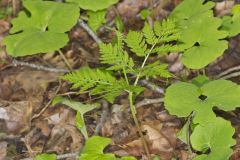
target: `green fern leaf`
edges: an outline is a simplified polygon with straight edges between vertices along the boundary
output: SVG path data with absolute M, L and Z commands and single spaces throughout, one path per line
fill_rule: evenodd
M 171 42 L 176 41 L 180 38 L 180 29 L 177 27 L 175 22 L 174 21 L 170 19 L 165 19 L 167 20 L 163 20 L 160 24 L 160 22 L 155 22 L 154 25 L 154 30 L 155 34 L 159 37 L 159 41 L 157 42 L 164 44 Z M 169 46 L 168 44 L 167 46 Z
M 87 90 L 91 89 L 89 92 L 90 95 L 100 95 L 107 100 L 112 103 L 116 97 L 120 95 L 125 91 L 131 91 L 137 93 L 143 92 L 143 88 L 141 87 L 130 86 L 123 80 L 122 79 L 118 80 L 112 75 L 109 72 L 100 70 L 101 69 L 91 69 L 87 67 L 85 67 L 78 70 L 68 74 L 67 74 L 61 78 L 65 80 L 66 80 L 73 84 L 71 88 L 80 88 L 80 93 L 81 93 Z
M 168 65 L 166 64 L 160 64 L 160 62 L 156 61 L 158 62 L 155 62 L 151 64 L 146 65 L 143 69 L 143 75 L 147 77 L 151 77 L 158 76 L 165 78 L 169 78 L 173 76 L 172 75 L 168 70 Z
M 118 41 L 116 45 L 108 44 L 103 44 L 105 43 L 100 44 L 100 48 L 101 58 L 100 56 L 101 63 L 111 65 L 108 69 L 109 70 L 124 70 L 127 72 L 132 72 L 134 71 L 133 66 L 134 68 L 134 63 L 131 57 L 129 57 L 128 53 L 122 49 L 123 45 L 123 39 L 122 34 L 118 33 L 117 32 L 117 37 Z
M 123 50 L 124 43 L 122 42 L 124 41 L 123 38 L 124 40 L 123 35 L 121 32 L 117 31 L 116 30 L 117 42 L 117 47 L 120 52 L 124 51 Z
M 140 32 L 133 31 L 129 31 L 129 33 L 128 33 L 125 41 L 128 47 L 130 48 L 132 52 L 136 53 L 136 55 L 142 57 L 142 56 L 146 56 L 147 52 L 147 46 L 146 41 L 142 33 Z
M 76 71 L 63 76 L 62 79 L 66 80 L 72 83 L 74 83 L 73 84 L 72 88 L 76 89 L 77 88 L 81 88 L 80 92 L 83 92 L 97 85 L 112 85 L 112 84 L 117 82 L 117 81 L 114 76 L 113 76 L 108 72 L 103 71 L 99 69 L 91 69 L 87 67 L 85 67 L 78 70 Z
M 145 23 L 144 27 L 142 31 L 146 39 L 147 43 L 151 45 L 155 45 L 157 43 L 158 39 L 155 35 L 152 29 L 148 23 Z
M 176 24 L 176 22 L 170 19 L 166 19 L 161 22 L 157 22 L 157 20 L 154 24 L 154 31 L 157 36 L 163 38 L 169 37 L 170 36 L 179 37 L 180 30 L 179 29 Z
M 180 52 L 184 50 L 181 46 L 178 45 L 164 44 L 160 46 L 155 48 L 154 49 L 152 52 L 153 53 L 157 53 L 163 55 L 164 55 L 171 52 Z

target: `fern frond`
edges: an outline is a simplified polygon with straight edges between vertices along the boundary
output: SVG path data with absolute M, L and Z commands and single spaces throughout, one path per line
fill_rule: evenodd
M 109 101 L 112 102 L 118 96 L 127 88 L 128 88 L 128 84 L 123 80 L 118 80 L 108 72 L 107 71 L 103 71 L 99 69 L 91 69 L 87 67 L 85 67 L 78 70 L 68 74 L 62 77 L 62 79 L 66 80 L 72 83 L 72 88 L 80 88 L 80 93 L 90 89 L 93 89 L 89 91 L 90 96 L 91 95 L 100 95 L 100 94 Z
M 125 91 L 131 91 L 136 93 L 140 93 L 143 89 L 142 87 L 134 86 L 129 86 L 126 81 L 122 80 L 123 79 L 118 80 L 111 74 L 109 72 L 98 69 L 91 69 L 87 67 L 85 67 L 71 73 L 67 74 L 62 77 L 63 80 L 67 80 L 68 81 L 72 84 L 72 88 L 76 89 L 79 88 L 81 93 L 87 90 L 91 90 L 89 92 L 90 95 L 100 95 L 107 100 L 112 103 L 116 97 L 120 95 Z
M 123 70 L 121 69 L 130 70 L 128 71 L 133 70 L 134 64 L 133 59 L 129 57 L 128 53 L 122 50 L 123 51 L 119 51 L 118 48 L 118 46 L 112 46 L 112 44 L 103 44 L 103 42 L 100 46 L 100 48 L 101 58 L 100 56 L 101 63 L 106 64 L 112 65 L 107 69 L 110 70 Z
M 103 71 L 99 69 L 90 69 L 89 67 L 85 67 L 71 73 L 67 74 L 62 77 L 63 80 L 66 80 L 73 84 L 72 88 L 77 89 L 75 88 L 79 88 L 81 89 L 80 92 L 83 92 L 89 89 L 98 85 L 111 85 L 115 83 L 117 83 L 117 81 L 114 76 L 112 76 L 109 72 Z
M 146 41 L 142 33 L 134 31 L 129 31 L 129 32 L 126 37 L 125 41 L 127 45 L 130 49 L 133 52 L 138 56 L 143 57 L 141 56 L 146 56 L 147 52 L 147 46 Z
M 168 65 L 166 64 L 160 64 L 160 62 L 156 61 L 158 62 L 155 62 L 151 64 L 149 64 L 143 68 L 143 75 L 147 77 L 151 77 L 158 76 L 165 78 L 169 78 L 173 76 L 172 75 L 168 70 Z
M 160 24 L 160 22 L 155 22 L 154 25 L 154 31 L 157 36 L 160 37 L 159 40 L 159 42 L 164 43 L 162 42 L 167 42 L 174 41 L 178 40 L 180 35 L 180 30 L 177 26 L 175 22 L 176 21 L 174 21 L 170 19 L 165 19 L 167 20 L 163 20 Z
M 112 44 L 103 44 L 105 43 L 100 44 L 100 52 L 101 56 L 100 57 L 101 63 L 111 65 L 108 69 L 109 70 L 125 70 L 129 72 L 133 71 L 134 63 L 131 57 L 129 57 L 128 53 L 122 49 L 123 45 L 123 39 L 121 34 L 119 33 L 117 33 L 118 42 L 117 44 L 113 46 Z
M 156 53 L 159 54 L 164 55 L 168 53 L 175 52 L 179 52 L 183 51 L 183 48 L 181 46 L 177 45 L 168 44 L 164 44 L 160 46 L 155 48 L 154 49 L 152 52 L 152 53 Z
M 117 40 L 117 47 L 120 53 L 121 52 L 122 52 L 124 44 L 123 41 L 123 34 L 121 32 L 117 31 L 116 30 Z
M 157 43 L 158 39 L 155 35 L 155 34 L 152 29 L 148 23 L 145 23 L 144 28 L 143 27 L 142 31 L 145 37 L 148 44 L 153 45 Z

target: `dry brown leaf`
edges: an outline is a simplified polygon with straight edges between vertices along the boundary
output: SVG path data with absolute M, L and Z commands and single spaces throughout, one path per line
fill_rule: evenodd
M 141 139 L 138 139 L 133 141 L 129 143 L 128 143 L 122 147 L 129 153 L 127 154 L 135 156 L 140 156 L 144 155 L 145 152 L 143 147 Z
M 153 150 L 157 152 L 169 152 L 173 151 L 173 148 L 171 142 L 169 141 L 167 136 L 162 133 L 158 130 L 148 125 L 143 125 L 143 129 L 147 131 L 148 138 L 151 144 L 151 150 Z
M 3 124 L 4 123 L 6 127 L 6 131 L 5 129 L 0 129 L 1 130 L 5 132 L 16 133 L 20 134 L 20 133 L 24 132 L 30 128 L 30 120 L 32 113 L 32 103 L 28 101 L 14 102 L 10 102 L 4 101 L 4 105 L 0 100 L 0 119 L 4 120 Z M 1 124 L 0 126 L 2 126 Z

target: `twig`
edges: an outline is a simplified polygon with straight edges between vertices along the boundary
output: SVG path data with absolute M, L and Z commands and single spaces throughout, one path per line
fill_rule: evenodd
M 99 44 L 102 43 L 101 39 L 97 37 L 99 36 L 96 36 L 96 35 L 89 27 L 83 20 L 79 19 L 78 22 L 79 25 L 84 29 L 85 29 L 86 33 L 87 31 L 88 33 L 95 41 L 95 42 Z
M 61 57 L 70 71 L 74 70 L 73 69 L 69 62 L 66 58 L 62 51 L 59 49 L 58 51 Z
M 240 71 L 236 72 L 220 77 L 219 79 L 228 79 L 240 76 Z
M 147 105 L 161 103 L 163 102 L 163 98 L 158 98 L 154 99 L 145 99 L 141 101 L 136 104 L 136 108 L 137 108 Z
M 104 100 L 103 99 L 102 106 L 102 112 L 101 116 L 100 121 L 97 125 L 94 132 L 94 135 L 99 135 L 100 131 L 101 130 L 103 126 L 106 121 L 109 111 L 109 107 L 107 102 Z
M 54 94 L 54 95 L 48 102 L 40 112 L 32 117 L 31 120 L 31 121 L 36 118 L 38 118 L 41 114 L 45 112 L 46 109 L 50 106 L 52 102 L 55 97 L 55 95 L 56 97 L 61 87 L 61 81 L 59 81 L 59 85 Z
M 144 80 L 140 80 L 139 83 L 149 89 L 156 92 L 156 93 L 163 94 L 164 94 L 164 92 L 163 88 L 160 87 L 156 85 L 151 83 L 146 80 L 142 79 Z
M 240 66 L 237 66 L 230 68 L 223 72 L 222 72 L 218 75 L 215 77 L 218 79 L 227 75 L 227 74 L 231 74 L 230 73 L 235 71 L 240 70 Z
M 60 69 L 47 67 L 35 64 L 24 62 L 23 62 L 13 59 L 12 64 L 12 66 L 16 67 L 19 66 L 27 67 L 35 69 L 40 70 L 51 72 L 60 73 L 66 73 L 70 71 L 67 69 Z
M 145 151 L 148 158 L 148 160 L 151 160 L 151 157 L 147 142 L 144 136 L 142 131 L 141 126 L 138 121 L 137 117 L 137 113 L 136 108 L 133 103 L 133 93 L 131 92 L 129 92 L 130 109 L 132 114 L 133 119 L 135 124 L 140 137 L 142 142 L 143 148 L 144 146 L 144 151 Z
M 77 152 L 73 153 L 68 153 L 60 155 L 57 155 L 57 159 L 62 159 L 69 158 L 76 157 L 80 154 Z M 32 158 L 25 158 L 23 159 L 19 159 L 22 160 L 35 160 Z

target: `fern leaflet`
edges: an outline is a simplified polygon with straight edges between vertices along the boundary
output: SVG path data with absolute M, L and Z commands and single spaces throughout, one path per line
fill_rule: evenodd
M 100 56 L 101 63 L 111 65 L 108 69 L 109 70 L 124 70 L 129 73 L 133 71 L 134 63 L 131 57 L 129 57 L 128 53 L 122 49 L 123 45 L 123 39 L 121 34 L 119 33 L 117 33 L 118 42 L 116 45 L 108 44 L 103 44 L 105 43 L 100 44 L 100 48 L 101 58 Z
M 123 80 L 122 79 L 118 80 L 108 72 L 98 69 L 91 69 L 87 67 L 85 67 L 78 70 L 63 76 L 62 79 L 66 80 L 73 84 L 71 88 L 80 88 L 80 93 L 81 93 L 87 90 L 91 89 L 89 92 L 90 95 L 101 95 L 107 100 L 112 103 L 116 97 L 120 95 L 125 91 L 131 91 L 138 94 L 139 93 L 143 91 L 142 87 L 134 86 L 130 86 Z
M 177 40 L 179 37 L 180 33 L 180 29 L 179 29 L 174 21 L 170 19 L 165 19 L 167 20 L 163 20 L 160 24 L 160 22 L 155 22 L 154 25 L 154 31 L 157 36 L 160 37 L 160 41 L 163 42 L 170 42 L 170 39 L 172 39 L 171 41 Z M 169 41 L 164 41 L 165 39 Z M 173 37 L 171 38 L 170 38 L 168 37 Z M 174 37 L 176 38 L 172 38 Z
M 148 23 L 145 23 L 144 27 L 142 31 L 146 39 L 147 43 L 151 45 L 155 45 L 158 41 L 158 39 L 152 29 Z
M 159 64 L 161 63 L 157 61 L 157 62 L 152 63 L 147 65 L 143 68 L 143 73 L 142 75 L 147 77 L 151 77 L 158 76 L 165 78 L 169 78 L 173 76 L 172 75 L 168 70 L 168 65 L 166 64 Z
M 126 38 L 125 41 L 127 45 L 131 50 L 133 52 L 137 54 L 135 55 L 142 57 L 142 56 L 146 56 L 147 52 L 147 46 L 146 41 L 142 33 L 140 32 L 133 31 L 129 31 L 129 33 L 128 33 Z

